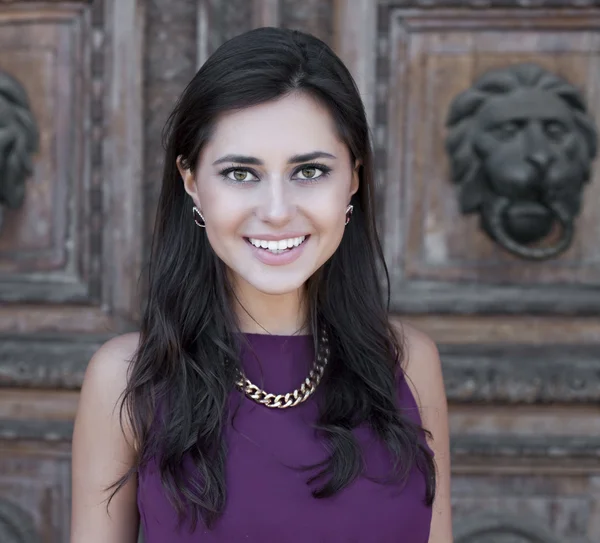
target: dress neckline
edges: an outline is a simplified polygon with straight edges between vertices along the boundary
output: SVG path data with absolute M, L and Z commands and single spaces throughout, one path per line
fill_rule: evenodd
M 256 332 L 242 332 L 241 334 L 246 337 L 257 338 L 270 338 L 268 337 L 275 338 L 285 339 L 302 338 L 312 338 L 314 334 L 288 334 L 290 335 L 282 334 L 271 334 Z

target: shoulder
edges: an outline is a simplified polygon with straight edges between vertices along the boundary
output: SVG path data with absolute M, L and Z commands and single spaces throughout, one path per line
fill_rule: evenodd
M 440 361 L 438 349 L 436 344 L 428 335 L 414 327 L 406 323 L 402 323 L 401 328 L 404 340 L 405 352 L 404 368 L 406 372 L 415 373 L 419 373 L 423 372 L 428 373 L 437 371 L 440 366 Z
M 129 364 L 136 352 L 139 339 L 138 334 L 128 334 L 113 338 L 100 347 L 90 360 L 83 380 L 73 432 L 71 469 L 72 493 L 71 542 L 108 541 L 135 541 L 138 523 L 136 496 L 138 483 L 136 477 L 129 477 L 109 503 L 107 501 L 116 485 L 136 464 L 136 449 L 129 421 L 125 414 L 121 417 L 121 400 L 127 385 Z
M 420 407 L 434 406 L 446 403 L 441 362 L 437 345 L 428 335 L 406 323 L 394 322 L 394 327 L 397 331 L 399 340 L 404 347 L 404 358 L 402 362 L 402 369 Z
M 137 350 L 139 342 L 139 333 L 129 333 L 112 338 L 98 349 L 89 362 L 85 373 L 81 390 L 79 410 L 80 414 L 87 413 L 93 418 L 97 416 L 118 417 L 118 408 L 127 385 L 129 368 Z
M 434 502 L 429 541 L 452 541 L 452 535 L 450 479 L 451 467 L 448 409 L 440 359 L 437 347 L 433 340 L 422 332 L 407 324 L 393 323 L 399 332 L 399 336 L 405 348 L 403 367 L 407 382 L 420 409 L 422 427 L 427 430 L 427 442 L 436 460 L 436 494 Z
M 104 343 L 95 353 L 88 364 L 85 374 L 83 386 L 88 388 L 106 385 L 114 385 L 110 388 L 123 390 L 127 383 L 127 377 L 129 366 L 137 350 L 139 342 L 139 333 L 130 333 L 117 336 Z
M 125 363 L 127 364 L 133 358 L 138 347 L 140 335 L 137 331 L 113 337 L 104 343 L 96 352 L 88 365 L 88 369 L 104 365 L 114 365 L 113 369 L 117 369 Z

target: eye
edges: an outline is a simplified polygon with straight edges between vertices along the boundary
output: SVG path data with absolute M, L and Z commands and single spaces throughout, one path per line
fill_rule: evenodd
M 311 164 L 302 166 L 301 168 L 297 170 L 296 175 L 298 179 L 307 181 L 316 180 L 326 176 L 330 173 L 331 169 L 324 165 Z
M 508 141 L 515 137 L 521 128 L 521 124 L 516 121 L 508 121 L 500 124 L 494 127 L 492 131 L 495 137 L 501 141 Z
M 242 183 L 249 182 L 258 181 L 258 178 L 250 171 L 246 169 L 242 168 L 229 168 L 221 172 L 221 175 L 225 178 L 229 180 Z
M 562 123 L 558 121 L 552 120 L 554 121 L 547 121 L 544 125 L 544 130 L 549 139 L 556 141 L 560 141 L 565 136 L 569 129 Z

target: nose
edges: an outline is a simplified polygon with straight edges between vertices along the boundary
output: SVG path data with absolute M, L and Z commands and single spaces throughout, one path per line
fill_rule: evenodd
M 295 207 L 293 202 L 291 192 L 283 179 L 272 180 L 264 184 L 264 190 L 260 192 L 261 201 L 257 210 L 257 215 L 260 220 L 278 227 L 286 225 L 293 217 Z
M 550 164 L 551 160 L 551 156 L 550 153 L 543 149 L 539 149 L 529 155 L 529 160 L 540 170 L 545 172 Z
M 527 134 L 527 160 L 535 166 L 540 171 L 545 173 L 553 160 L 552 152 L 548 141 L 545 135 L 541 124 L 536 122 L 531 122 L 528 127 Z

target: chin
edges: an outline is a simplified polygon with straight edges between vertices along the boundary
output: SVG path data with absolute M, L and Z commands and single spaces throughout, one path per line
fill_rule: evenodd
M 281 295 L 290 294 L 302 289 L 312 272 L 306 270 L 302 271 L 298 270 L 268 269 L 255 269 L 251 271 L 246 268 L 245 273 L 238 273 L 236 274 L 241 281 L 240 285 L 244 290 L 248 288 L 268 295 Z
M 298 281 L 279 281 L 275 280 L 271 281 L 265 281 L 264 278 L 259 281 L 253 281 L 246 279 L 247 282 L 251 287 L 264 294 L 277 296 L 278 295 L 284 295 L 296 292 L 304 286 L 306 280 Z

